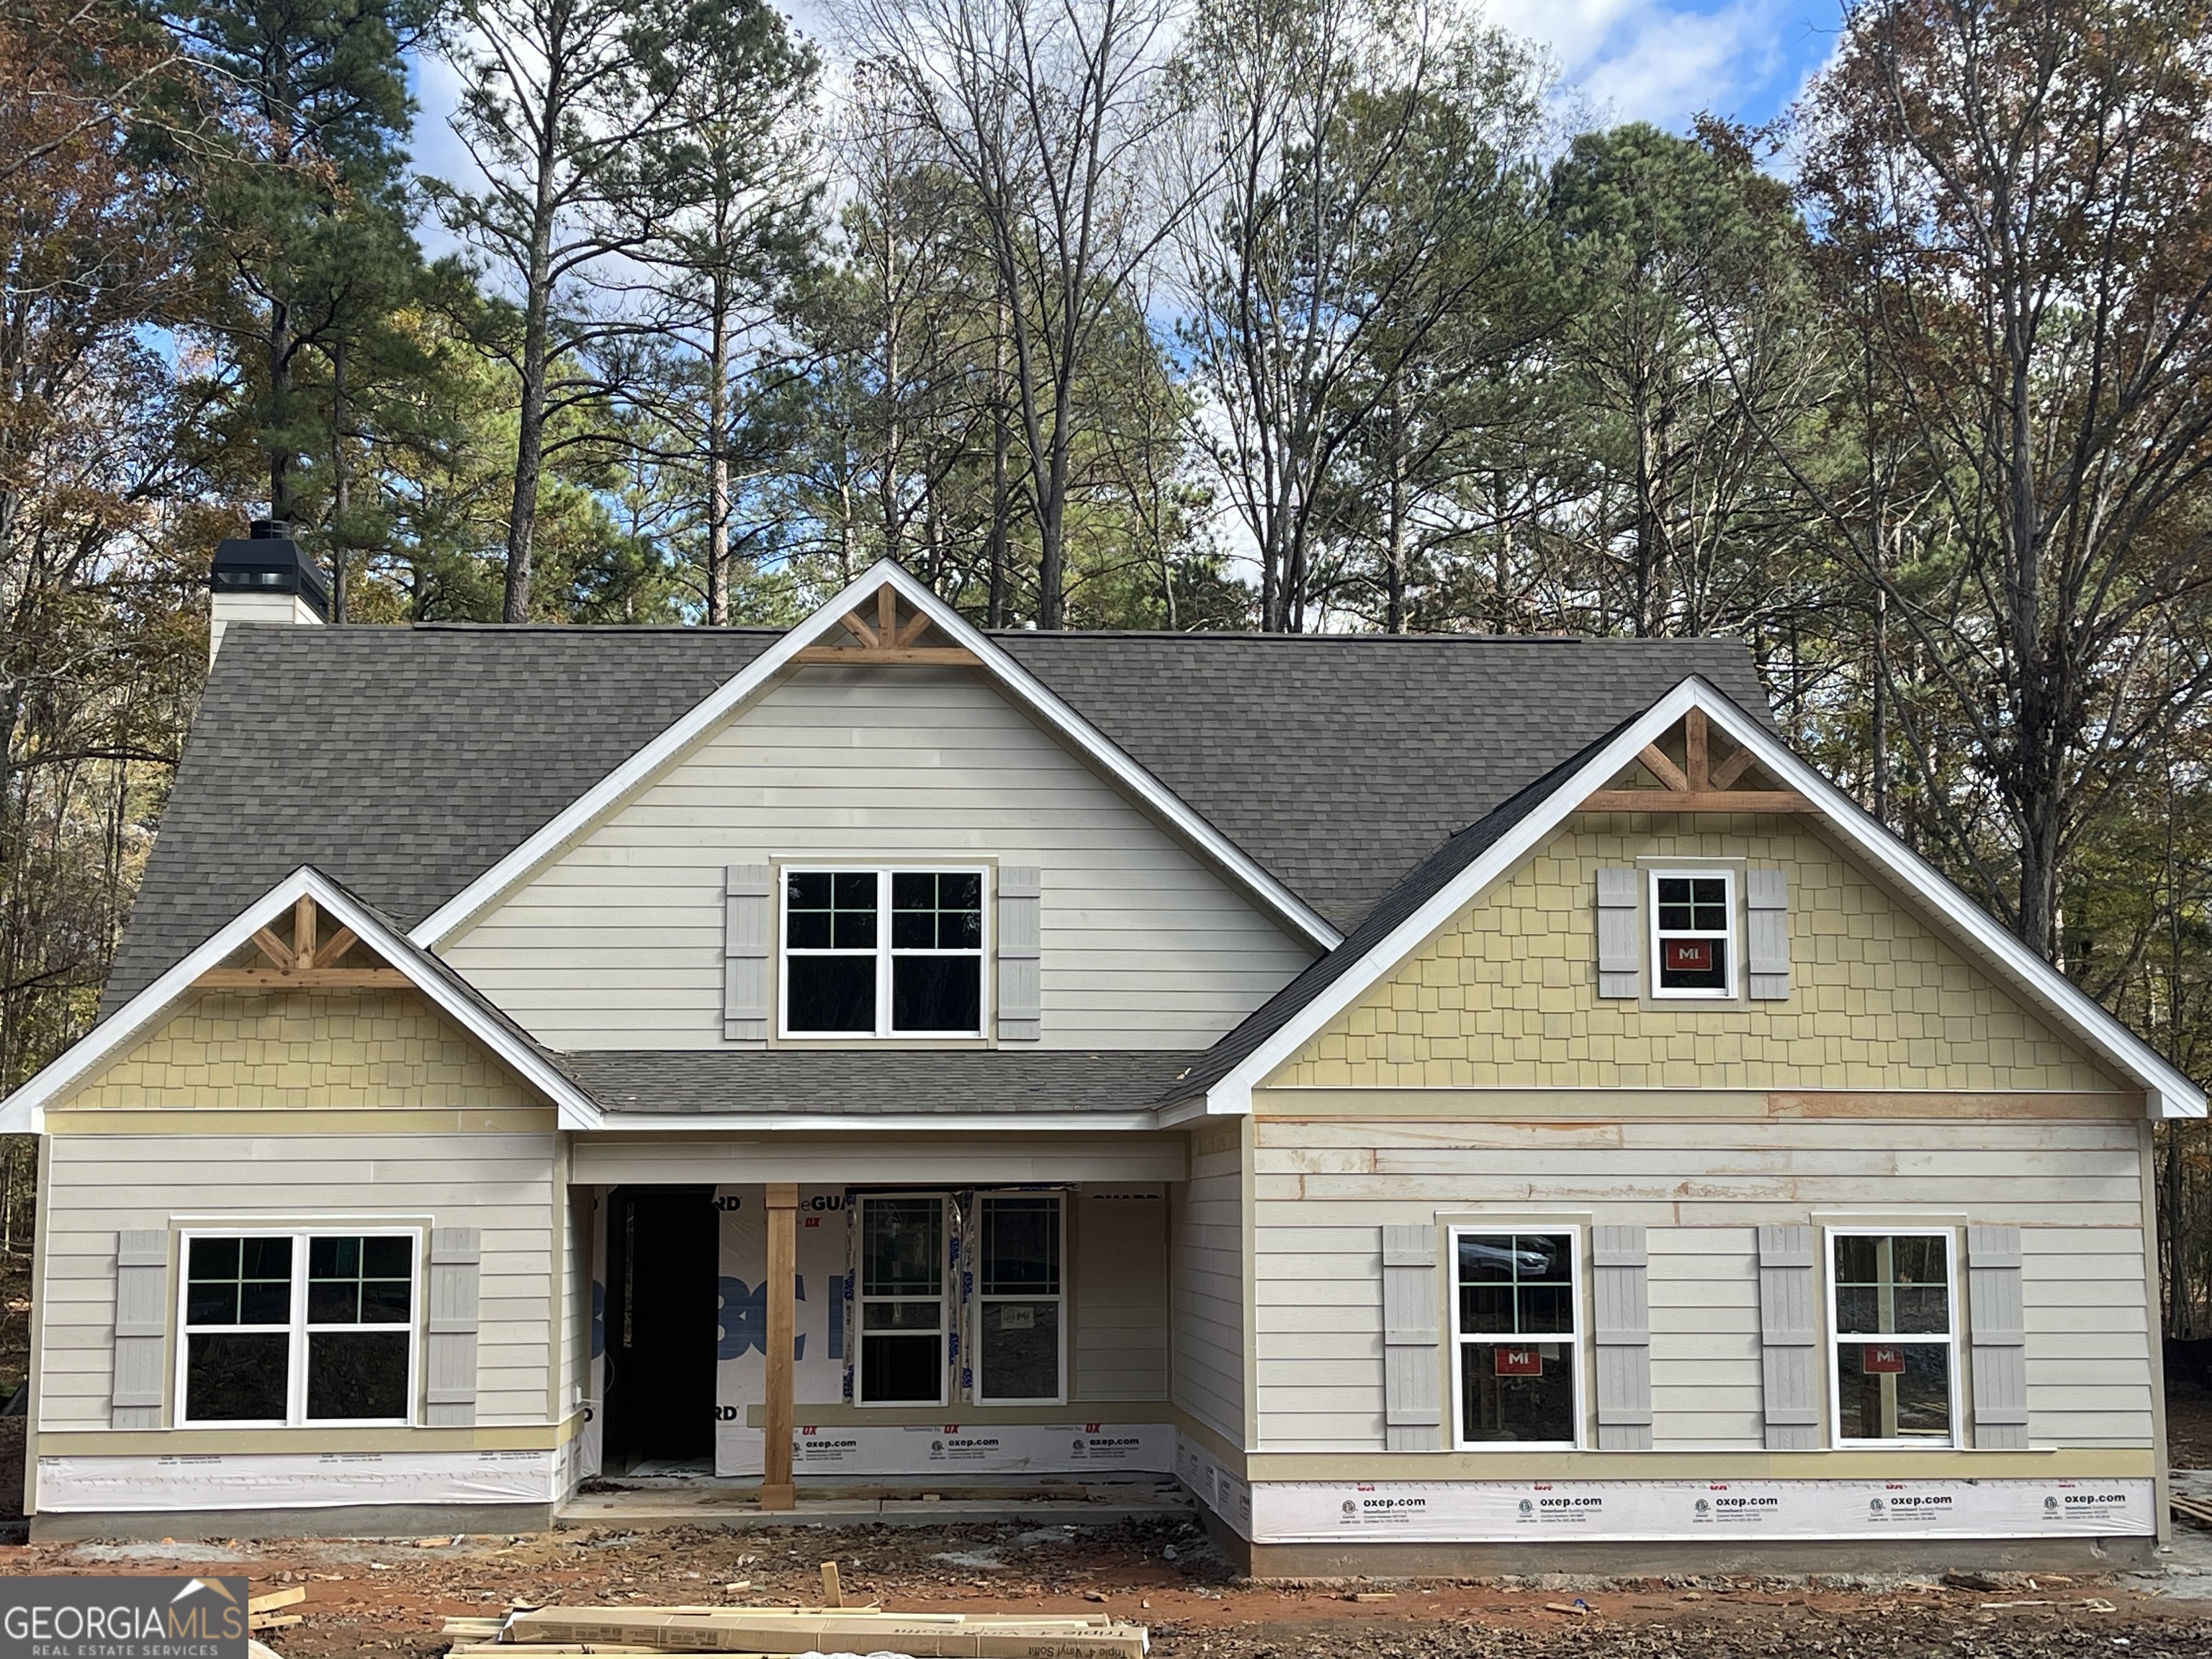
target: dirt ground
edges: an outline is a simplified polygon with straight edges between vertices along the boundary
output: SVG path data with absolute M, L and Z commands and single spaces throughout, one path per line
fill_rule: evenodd
M 818 1562 L 836 1553 L 848 1597 L 900 1608 L 1103 1612 L 1148 1625 L 1162 1659 L 1573 1659 L 1699 1655 L 1699 1659 L 1816 1656 L 1826 1659 L 2069 1659 L 2081 1656 L 2201 1659 L 2212 1650 L 2212 1602 L 2170 1600 L 2136 1583 L 2056 1577 L 1847 1584 L 1742 1578 L 1642 1580 L 1607 1584 L 1515 1580 L 1261 1586 L 1237 1579 L 1190 1522 L 1174 1519 L 1094 1528 L 988 1526 L 725 1530 L 582 1531 L 440 1541 L 306 1540 L 0 1547 L 0 1573 L 204 1572 L 247 1574 L 256 1592 L 303 1584 L 302 1623 L 270 1638 L 289 1659 L 390 1654 L 428 1659 L 447 1645 L 438 1629 L 446 1615 L 498 1613 L 518 1603 L 799 1603 L 819 1599 Z
M 2170 1464 L 2176 1469 L 2212 1470 L 2212 1395 L 2195 1390 L 2185 1382 L 2176 1384 L 2170 1382 L 2167 1407 L 2167 1433 Z

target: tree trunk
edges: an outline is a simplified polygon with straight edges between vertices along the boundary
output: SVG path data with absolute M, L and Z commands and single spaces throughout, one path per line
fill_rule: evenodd
M 708 357 L 708 500 L 709 538 L 707 561 L 707 621 L 710 626 L 726 627 L 730 621 L 729 584 L 730 461 L 727 428 L 728 411 L 729 301 L 726 284 L 718 272 L 714 285 Z
M 330 544 L 331 587 L 331 623 L 343 626 L 348 620 L 349 552 L 346 526 L 350 507 L 350 477 L 346 451 L 347 427 L 346 342 L 341 331 L 331 347 L 332 392 L 332 439 L 331 443 L 332 498 Z
M 988 537 L 988 590 L 987 623 L 991 629 L 1005 628 L 1007 619 L 1007 574 L 1006 569 L 1008 496 L 1007 475 L 1010 436 L 1006 397 L 1006 301 L 1002 293 L 997 301 L 993 384 L 993 453 L 990 521 Z
M 534 204 L 526 287 L 525 323 L 517 429 L 517 454 L 506 549 L 507 565 L 501 620 L 508 624 L 529 620 L 538 489 L 542 475 L 551 298 L 551 244 L 556 210 L 552 195 L 559 130 L 566 100 L 556 91 L 557 82 L 548 88 L 546 113 L 538 131 Z

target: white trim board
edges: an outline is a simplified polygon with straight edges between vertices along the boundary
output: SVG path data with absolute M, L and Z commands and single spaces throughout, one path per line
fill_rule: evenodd
M 2103 1007 L 2000 926 L 1995 919 L 1764 727 L 1700 678 L 1687 678 L 1625 728 L 1547 797 L 1205 1093 L 1204 1115 L 1249 1114 L 1253 1090 L 1496 881 L 1537 850 L 1589 795 L 1601 789 L 1695 708 L 1734 743 L 1750 749 L 1757 763 L 1784 787 L 1807 798 L 1820 822 L 1858 855 L 1947 922 L 1954 937 L 2057 1025 L 2145 1091 L 2148 1115 L 2155 1118 L 2200 1118 L 2207 1115 L 2206 1095 Z M 1187 1101 L 1160 1114 L 1163 1123 L 1180 1122 L 1199 1115 Z M 1656 792 L 1652 811 L 1665 812 L 1664 796 Z
M 1120 784 L 1189 845 L 1294 930 L 1326 951 L 1343 937 L 1320 915 L 1015 660 L 896 564 L 883 559 L 628 759 L 414 929 L 410 938 L 430 951 L 449 942 L 714 731 L 721 722 L 791 667 L 798 652 L 839 631 L 839 619 L 886 585 L 963 648 L 1045 726 Z
M 465 1031 L 555 1103 L 562 1129 L 588 1129 L 602 1126 L 598 1104 L 529 1044 L 437 975 L 424 971 L 413 946 L 312 867 L 302 865 L 0 1103 L 0 1133 L 43 1133 L 45 1108 L 144 1034 L 191 991 L 198 977 L 247 945 L 256 930 L 285 915 L 303 896 L 356 934 L 363 946 L 380 956 Z

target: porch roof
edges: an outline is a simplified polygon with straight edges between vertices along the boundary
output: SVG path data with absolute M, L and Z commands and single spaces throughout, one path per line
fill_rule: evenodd
M 800 1115 L 884 1116 L 1132 1113 L 1153 1108 L 1200 1059 L 1200 1052 L 1176 1050 L 807 1049 L 750 1050 L 610 1050 L 568 1052 L 553 1058 L 599 1103 L 609 1118 L 680 1114 L 708 1118 Z

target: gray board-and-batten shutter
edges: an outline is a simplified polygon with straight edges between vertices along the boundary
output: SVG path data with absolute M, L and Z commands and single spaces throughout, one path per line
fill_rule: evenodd
M 773 910 L 773 868 L 767 864 L 729 866 L 726 871 L 725 1040 L 765 1045 L 769 1035 L 769 966 Z
M 1821 1370 L 1817 1321 L 1814 1230 L 1810 1226 L 1762 1225 L 1758 1230 L 1759 1273 L 1765 1442 L 1767 1449 L 1817 1449 L 1820 1445 Z
M 1444 1448 L 1437 1286 L 1437 1231 L 1434 1226 L 1385 1226 L 1380 1228 L 1383 1299 L 1386 1449 L 1395 1451 L 1436 1450 Z
M 1974 1446 L 1987 1449 L 2027 1449 L 2029 1444 L 2025 1357 L 2022 1237 L 2020 1228 L 2008 1226 L 1969 1226 L 1966 1230 L 1971 1395 Z
M 1594 1353 L 1599 1449 L 1607 1450 L 1647 1450 L 1652 1448 L 1652 1420 L 1647 1244 L 1645 1228 L 1640 1225 L 1599 1225 L 1592 1228 L 1591 1262 Z
M 1640 872 L 1632 867 L 1602 867 L 1596 870 L 1598 992 L 1604 998 L 1634 999 L 1638 996 L 1642 952 L 1638 923 Z
M 997 881 L 997 1034 L 1000 1042 L 1034 1042 L 1041 1040 L 1041 869 L 1024 866 L 1000 866 Z
M 1790 995 L 1790 966 L 1787 905 L 1787 877 L 1780 869 L 1750 869 L 1746 873 L 1747 938 L 1747 989 L 1751 1000 L 1785 1000 Z
M 434 1228 L 430 1233 L 427 1280 L 428 1302 L 426 1346 L 426 1424 L 430 1426 L 471 1426 L 476 1423 L 479 1312 L 480 1231 L 471 1228 Z
M 160 1428 L 166 1390 L 170 1234 L 165 1230 L 135 1230 L 118 1232 L 110 1426 L 116 1429 Z

